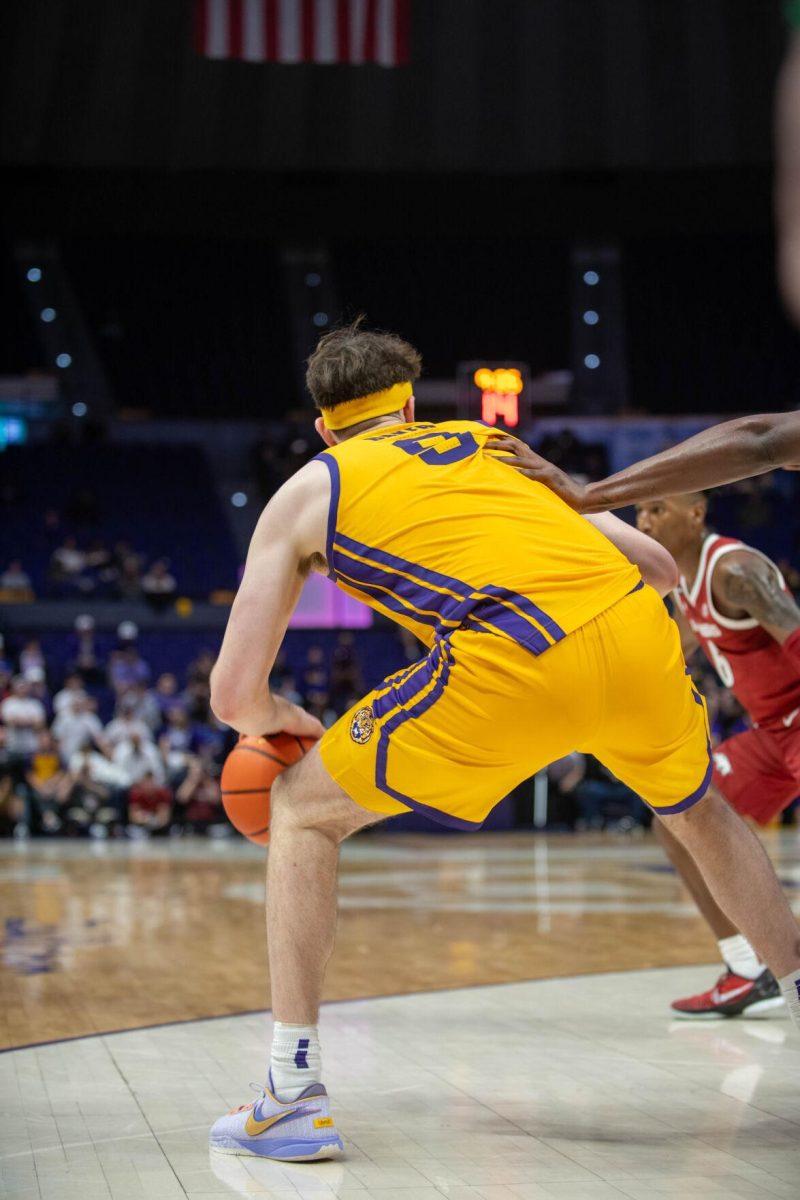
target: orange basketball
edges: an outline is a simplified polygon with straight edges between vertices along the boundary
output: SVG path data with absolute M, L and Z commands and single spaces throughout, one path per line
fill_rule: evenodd
M 268 736 L 242 736 L 225 761 L 221 777 L 222 800 L 228 818 L 234 827 L 252 842 L 264 846 L 269 841 L 270 795 L 271 787 L 276 777 L 285 769 L 300 759 L 315 743 L 315 739 L 282 733 Z

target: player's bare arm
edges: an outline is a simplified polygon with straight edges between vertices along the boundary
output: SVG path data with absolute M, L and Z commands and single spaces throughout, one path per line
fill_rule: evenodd
M 760 556 L 747 551 L 738 551 L 725 556 L 714 573 L 713 588 L 714 600 L 724 615 L 736 618 L 749 617 L 757 621 L 777 641 L 782 644 L 800 628 L 800 610 L 791 595 L 782 588 L 775 568 Z
M 320 722 L 289 701 L 268 692 L 268 678 L 305 579 L 311 571 L 326 571 L 324 552 L 326 522 L 330 488 L 328 473 L 322 465 L 313 461 L 291 478 L 269 502 L 259 520 L 250 545 L 244 575 L 231 611 L 219 657 L 211 675 L 211 705 L 216 716 L 239 732 L 255 736 L 282 731 L 315 738 L 325 732 Z
M 587 516 L 587 520 L 599 530 L 633 563 L 640 569 L 644 580 L 664 597 L 677 586 L 679 575 L 678 568 L 670 552 L 653 539 L 610 513 L 606 512 Z
M 545 484 L 574 509 L 582 513 L 596 513 L 644 501 L 706 489 L 764 473 L 777 468 L 796 469 L 800 461 L 800 412 L 749 416 L 718 424 L 671 448 L 598 482 L 583 485 L 537 454 L 518 439 L 508 437 L 498 438 L 492 445 L 500 458 L 532 480 Z

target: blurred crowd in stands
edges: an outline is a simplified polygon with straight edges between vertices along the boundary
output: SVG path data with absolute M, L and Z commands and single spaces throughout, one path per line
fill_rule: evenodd
M 44 524 L 54 545 L 48 564 L 45 599 L 94 598 L 104 600 L 146 600 L 155 611 L 161 611 L 174 602 L 178 585 L 167 558 L 157 558 L 150 562 L 126 540 L 119 540 L 110 546 L 103 538 L 64 532 L 60 515 L 53 509 L 44 514 Z M 33 581 L 21 558 L 10 560 L 0 574 L 0 603 L 29 603 L 37 598 Z
M 120 541 L 110 548 L 100 539 L 94 539 L 85 547 L 81 546 L 77 537 L 71 535 L 65 538 L 53 552 L 50 560 L 48 578 L 48 595 L 52 598 L 65 598 L 93 596 L 99 599 L 119 599 L 123 600 L 144 599 L 158 612 L 172 604 L 177 591 L 177 581 L 171 573 L 168 559 L 156 559 L 145 567 L 144 556 L 133 549 L 128 541 Z
M 66 444 L 55 438 L 4 448 L 0 490 L 4 519 L 0 526 L 0 603 L 29 603 L 36 600 L 147 602 L 153 609 L 172 608 L 181 599 L 229 603 L 241 555 L 207 455 L 201 445 L 174 445 L 155 441 L 128 445 L 97 437 Z
M 93 619 L 89 615 L 77 619 L 67 668 L 58 674 L 47 661 L 38 639 L 24 639 L 15 650 L 0 648 L 0 834 L 146 838 L 152 835 L 204 832 L 217 837 L 231 833 L 221 805 L 219 774 L 236 735 L 216 720 L 209 708 L 209 678 L 215 655 L 210 650 L 199 652 L 180 679 L 174 672 L 158 672 L 140 653 L 135 625 L 126 620 L 118 627 L 116 647 L 104 658 L 97 650 Z M 329 654 L 311 639 L 299 674 L 287 668 L 283 657 L 276 663 L 270 686 L 313 712 L 328 726 L 356 700 L 363 686 L 353 635 L 341 633 Z

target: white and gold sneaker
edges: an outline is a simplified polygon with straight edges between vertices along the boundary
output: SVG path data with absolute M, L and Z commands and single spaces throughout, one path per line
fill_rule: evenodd
M 323 1084 L 315 1083 L 306 1088 L 296 1100 L 288 1102 L 281 1101 L 268 1088 L 252 1085 L 259 1095 L 255 1101 L 232 1111 L 215 1122 L 210 1132 L 210 1148 L 228 1154 L 250 1155 L 281 1161 L 312 1161 L 339 1157 L 345 1149 L 330 1114 L 330 1102 Z

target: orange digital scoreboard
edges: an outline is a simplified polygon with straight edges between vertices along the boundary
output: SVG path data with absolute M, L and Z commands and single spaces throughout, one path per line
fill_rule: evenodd
M 528 418 L 526 388 L 528 380 L 527 364 L 473 361 L 459 364 L 459 378 L 463 409 L 469 419 L 477 419 L 490 426 L 511 430 L 516 430 L 520 424 Z

